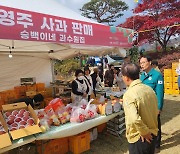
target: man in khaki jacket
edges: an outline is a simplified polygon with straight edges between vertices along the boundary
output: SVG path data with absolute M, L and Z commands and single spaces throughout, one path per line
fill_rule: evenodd
M 157 100 L 156 95 L 152 88 L 142 83 L 139 79 L 139 74 L 140 70 L 138 66 L 136 64 L 132 64 L 128 63 L 123 66 L 122 69 L 123 80 L 124 82 L 128 87 L 127 91 L 126 92 L 123 97 L 123 105 L 125 114 L 126 128 L 126 136 L 129 143 L 129 150 L 130 154 L 154 154 L 156 141 L 156 137 L 158 132 L 158 128 L 157 115 L 158 115 Z

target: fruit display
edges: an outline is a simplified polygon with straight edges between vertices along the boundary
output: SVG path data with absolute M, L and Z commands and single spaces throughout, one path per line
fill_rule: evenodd
M 11 131 L 20 129 L 25 128 L 29 126 L 33 126 L 35 124 L 34 119 L 30 116 L 30 112 L 28 110 L 24 109 L 22 109 L 18 110 L 8 111 L 4 113 L 5 120 L 7 124 L 9 130 Z
M 117 98 L 111 101 L 112 100 L 106 101 L 108 100 L 103 97 L 100 98 L 102 99 L 96 100 L 91 99 L 88 103 L 87 100 L 83 99 L 77 104 L 70 103 L 65 106 L 62 100 L 58 98 L 56 98 L 50 101 L 48 105 L 48 106 L 45 107 L 45 109 L 36 110 L 36 113 L 38 117 L 40 120 L 39 126 L 40 126 L 43 132 L 45 132 L 49 130 L 51 126 L 58 126 L 66 123 L 70 121 L 70 122 L 74 123 L 75 122 L 80 123 L 90 119 L 96 118 L 99 112 L 102 115 L 109 115 L 113 113 L 114 112 L 119 112 L 121 108 L 121 106 L 118 99 Z M 8 112 L 7 115 L 9 115 Z
M 57 98 L 56 98 L 52 100 L 51 100 L 48 105 L 48 106 L 45 107 L 45 109 L 37 110 L 36 113 L 38 117 L 40 120 L 40 124 L 39 124 L 43 132 L 44 132 L 50 129 L 51 126 L 58 126 L 67 122 L 69 122 L 70 118 L 70 114 L 69 113 L 72 108 L 71 109 L 69 108 L 71 106 L 67 105 L 69 106 L 67 109 L 63 103 L 61 99 Z

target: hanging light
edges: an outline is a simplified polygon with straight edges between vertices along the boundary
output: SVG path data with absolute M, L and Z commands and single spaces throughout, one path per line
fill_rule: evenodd
M 8 57 L 11 58 L 13 57 L 11 50 L 11 47 L 9 47 L 10 51 Z

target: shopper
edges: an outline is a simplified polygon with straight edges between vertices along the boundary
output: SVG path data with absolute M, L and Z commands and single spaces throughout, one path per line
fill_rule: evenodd
M 151 64 L 154 69 L 160 72 L 161 72 L 158 66 L 158 61 L 156 60 L 152 60 Z
M 117 84 L 119 88 L 120 92 L 121 91 L 126 88 L 126 87 L 122 79 L 122 74 L 119 68 L 115 68 L 114 71 L 114 84 Z
M 114 68 L 114 65 L 110 64 L 112 65 L 109 65 L 109 70 L 106 71 L 104 77 L 104 81 L 105 87 L 112 87 L 113 86 L 114 76 L 114 70 L 113 72 Z
M 158 130 L 159 128 L 157 139 L 156 148 L 158 149 L 160 148 L 161 138 L 161 124 L 160 115 L 163 107 L 164 95 L 164 83 L 162 74 L 154 69 L 151 64 L 152 59 L 148 56 L 144 56 L 140 58 L 140 65 L 143 72 L 142 73 L 140 77 L 140 78 L 142 82 L 143 83 L 149 86 L 155 91 L 158 101 Z
M 101 80 L 99 76 L 99 72 L 98 68 L 94 68 L 93 73 L 91 74 L 93 86 L 93 92 L 96 98 L 96 90 L 95 90 L 97 85 L 101 85 L 100 82 L 101 84 Z
M 123 80 L 126 85 L 128 88 L 123 97 L 123 105 L 125 114 L 126 130 L 126 136 L 129 143 L 129 153 L 132 154 L 154 154 L 155 148 L 156 138 L 158 131 L 158 127 L 157 116 L 158 112 L 157 103 L 157 99 L 155 94 L 153 90 L 148 86 L 142 83 L 139 79 L 139 74 L 140 70 L 138 66 L 135 64 L 128 63 L 123 65 L 122 70 Z
M 85 66 L 87 67 L 84 67 L 84 75 L 86 82 L 88 89 L 89 87 L 88 98 L 88 102 L 90 99 L 91 95 L 93 92 L 93 88 L 92 77 L 90 75 L 90 71 L 89 67 Z
M 89 87 L 87 87 L 87 85 L 86 81 L 84 77 L 84 73 L 81 69 L 77 69 L 75 72 L 75 76 L 76 78 L 77 79 L 73 80 L 72 85 L 72 91 L 71 95 L 72 101 L 75 105 L 79 105 L 78 104 L 83 98 L 87 99 L 87 95 L 89 91 Z

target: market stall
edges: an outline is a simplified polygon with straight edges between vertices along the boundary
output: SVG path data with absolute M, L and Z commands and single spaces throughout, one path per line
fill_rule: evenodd
M 57 59 L 61 60 L 77 56 L 81 54 L 90 55 L 103 55 L 109 52 L 115 52 L 122 48 L 130 48 L 132 44 L 128 40 L 128 36 L 125 36 L 124 33 L 117 28 L 103 25 L 83 17 L 51 0 L 39 1 L 41 0 L 34 1 L 8 0 L 6 1 L 0 0 L 1 5 L 0 8 L 0 56 L 1 58 L 0 67 L 2 71 L 0 77 L 1 78 L 0 85 L 0 90 L 6 90 L 20 84 L 18 80 L 22 77 L 36 77 L 37 82 L 42 82 L 47 85 L 52 80 L 51 71 L 51 59 Z M 13 141 L 12 145 L 6 148 L 1 149 L 2 152 L 6 151 L 31 142 L 35 140 L 43 140 L 47 139 L 60 138 L 77 134 L 101 124 L 120 114 L 118 113 L 110 113 L 112 114 L 107 116 L 103 115 L 99 116 L 81 123 L 69 123 L 58 126 L 52 126 L 46 133 L 31 136 Z M 130 35 L 132 31 L 127 29 L 126 33 Z M 102 108 L 105 115 L 105 104 Z
M 13 149 L 19 147 L 37 140 L 48 140 L 52 139 L 61 138 L 72 136 L 78 134 L 87 130 L 94 127 L 106 122 L 115 117 L 122 114 L 123 112 L 124 111 L 120 111 L 120 112 L 112 114 L 113 115 L 105 116 L 98 116 L 97 118 L 86 121 L 82 123 L 68 123 L 58 127 L 54 126 L 47 132 L 42 134 L 42 133 L 35 135 L 33 135 L 29 136 L 14 140 L 12 143 L 12 145 L 4 148 L 0 149 L 0 153 L 3 153 Z
M 50 64 L 50 58 L 63 60 L 69 58 L 82 54 L 89 55 L 103 55 L 113 51 L 118 51 L 123 48 L 130 48 L 132 44 L 128 41 L 128 37 L 132 32 L 132 30 L 126 29 L 126 36 L 118 28 L 106 26 L 81 16 L 71 10 L 64 7 L 55 1 L 46 0 L 42 3 L 40 0 L 34 1 L 22 0 L 0 0 L 1 5 L 0 8 L 0 49 L 1 63 L 0 68 L 7 64 L 8 70 L 2 69 L 0 79 L 2 77 L 0 89 L 4 90 L 19 84 L 19 76 L 26 77 L 28 76 L 37 77 L 38 83 L 44 76 L 49 75 L 45 81 L 46 84 L 48 80 L 52 80 L 50 76 L 51 67 L 46 67 L 47 64 Z M 45 64 L 42 70 L 37 67 L 35 71 L 34 62 L 36 60 L 36 66 Z M 19 75 L 11 69 L 19 71 L 17 67 L 21 68 L 21 72 Z M 19 61 L 23 59 L 28 62 L 27 64 Z M 14 57 L 8 60 L 8 55 L 12 55 Z M 4 74 L 8 74 L 8 78 L 5 79 Z M 37 70 L 42 73 L 39 75 L 37 74 Z M 33 60 L 31 64 L 29 64 L 29 60 Z M 3 85 L 9 85 L 6 87 Z

